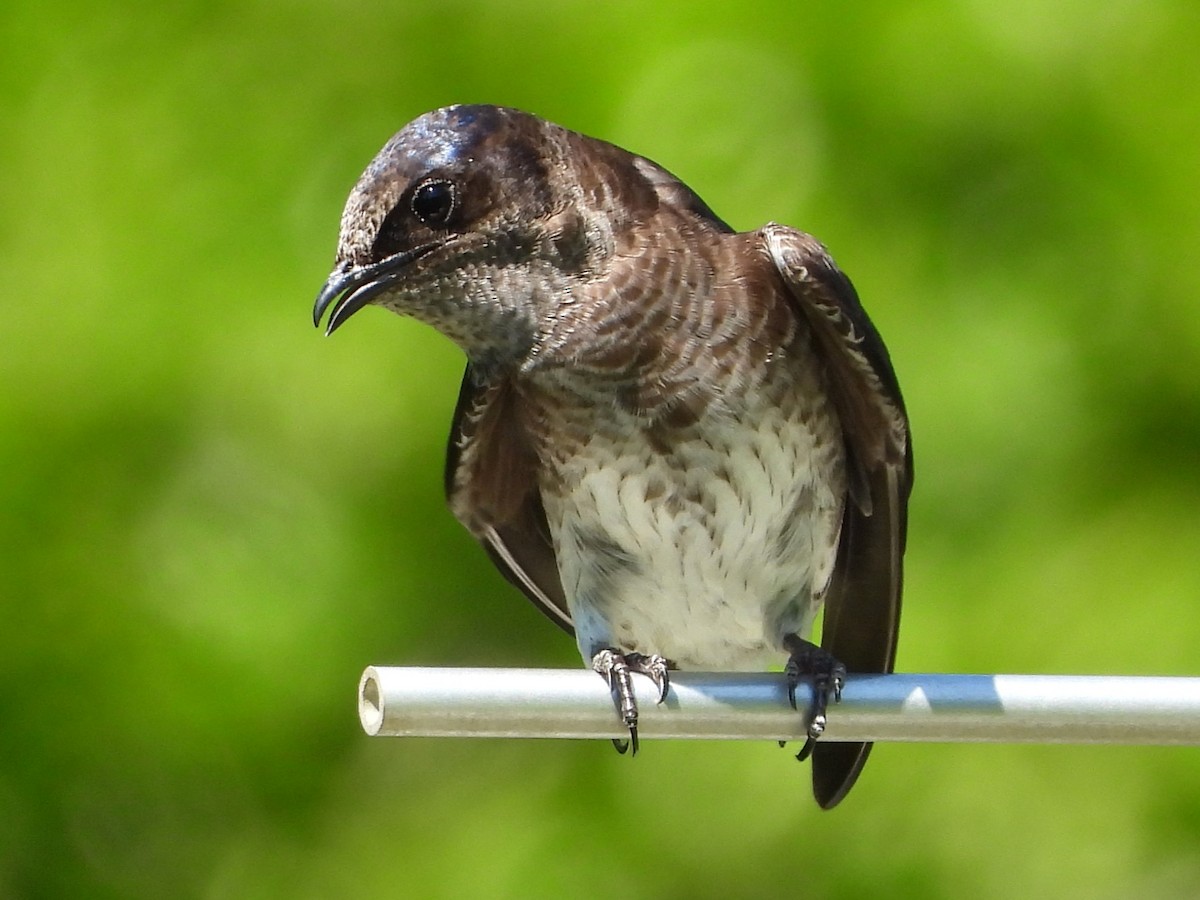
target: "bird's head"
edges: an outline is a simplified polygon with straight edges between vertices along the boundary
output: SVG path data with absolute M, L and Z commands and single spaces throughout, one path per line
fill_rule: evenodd
M 636 172 L 633 155 L 515 110 L 491 106 L 454 106 L 427 113 L 407 125 L 386 144 L 358 181 L 345 205 L 335 266 L 315 302 L 314 323 L 330 309 L 326 332 L 331 333 L 366 304 L 377 304 L 431 324 L 460 345 L 473 360 L 513 364 L 532 352 L 540 327 L 581 282 L 591 279 L 612 250 L 614 229 L 621 227 L 614 210 L 628 217 L 655 200 L 653 186 Z

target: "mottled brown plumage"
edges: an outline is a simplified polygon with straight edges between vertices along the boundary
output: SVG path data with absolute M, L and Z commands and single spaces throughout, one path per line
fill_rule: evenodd
M 410 123 L 387 144 L 354 188 L 343 216 L 337 265 L 316 303 L 317 320 L 330 305 L 329 332 L 368 302 L 426 321 L 457 342 L 469 357 L 447 454 L 446 489 L 454 514 L 479 538 L 502 572 L 558 623 L 575 633 L 583 658 L 609 677 L 636 746 L 636 707 L 628 690 L 629 671 L 645 672 L 667 690 L 666 666 L 718 670 L 755 669 L 787 659 L 789 679 L 815 675 L 814 739 L 823 728 L 825 696 L 840 691 L 841 664 L 857 672 L 890 672 L 894 661 L 911 460 L 907 421 L 887 353 L 848 281 L 813 237 L 778 225 L 736 234 L 679 180 L 644 158 L 511 109 L 464 105 L 435 111 Z M 850 790 L 870 745 L 820 742 L 813 749 L 814 789 L 821 806 L 833 806 Z M 822 602 L 826 609 L 821 651 L 803 639 Z

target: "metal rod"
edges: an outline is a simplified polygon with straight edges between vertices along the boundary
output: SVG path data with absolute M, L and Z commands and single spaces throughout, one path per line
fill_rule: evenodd
M 824 740 L 844 741 L 1092 743 L 1200 745 L 1200 677 L 894 674 L 848 676 L 841 702 L 830 706 Z M 607 684 L 592 671 L 496 668 L 367 667 L 359 686 L 359 715 L 368 735 L 398 736 L 623 738 Z M 672 672 L 669 696 L 660 705 L 650 680 L 636 675 L 640 738 L 804 740 L 811 693 L 806 683 L 797 690 L 798 713 L 789 706 L 782 674 Z

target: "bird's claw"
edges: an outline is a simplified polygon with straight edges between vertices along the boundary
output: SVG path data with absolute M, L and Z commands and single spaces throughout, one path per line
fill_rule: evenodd
M 670 663 L 664 657 L 658 654 L 643 654 L 634 652 L 625 654 L 625 659 L 631 670 L 650 678 L 655 685 L 658 691 L 657 703 L 662 704 L 666 699 L 669 691 L 670 683 L 669 673 Z
M 638 707 L 633 688 L 631 674 L 636 673 L 644 675 L 653 681 L 658 691 L 658 703 L 664 702 L 669 690 L 669 662 L 659 654 L 622 653 L 611 648 L 604 648 L 596 653 L 592 660 L 592 668 L 606 679 L 613 694 L 614 703 L 622 722 L 629 732 L 629 740 L 613 739 L 613 744 L 619 754 L 629 751 L 634 756 L 639 750 L 638 727 Z
M 811 753 L 816 741 L 824 733 L 827 723 L 827 711 L 830 695 L 835 703 L 840 702 L 846 675 L 846 668 L 826 650 L 801 638 L 795 637 L 788 640 L 785 645 L 791 654 L 785 668 L 789 701 L 793 709 L 797 709 L 796 690 L 801 680 L 807 676 L 812 677 L 812 708 L 805 744 L 797 756 L 799 760 L 806 759 Z

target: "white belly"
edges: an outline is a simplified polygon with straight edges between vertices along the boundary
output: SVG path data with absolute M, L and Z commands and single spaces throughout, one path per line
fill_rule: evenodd
M 740 410 L 736 421 L 726 413 L 708 415 L 673 441 L 667 453 L 655 448 L 633 422 L 591 437 L 557 472 L 564 492 L 544 497 L 561 575 L 585 662 L 601 647 L 661 654 L 683 669 L 754 670 L 787 657 L 780 644 L 785 634 L 808 632 L 834 564 L 844 493 L 844 464 L 840 442 L 819 442 L 809 424 L 768 406 Z M 630 435 L 634 439 L 620 444 L 607 434 Z M 820 433 L 837 434 L 837 428 L 821 428 Z

